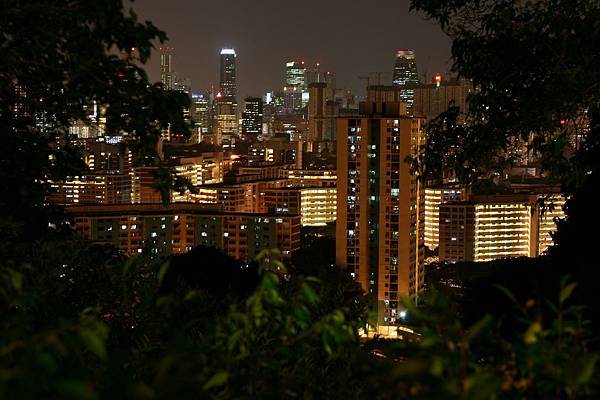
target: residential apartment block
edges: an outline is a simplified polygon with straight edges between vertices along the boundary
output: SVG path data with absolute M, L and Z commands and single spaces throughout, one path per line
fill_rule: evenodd
M 218 205 L 211 205 L 187 203 L 173 203 L 166 207 L 159 204 L 148 204 L 68 206 L 67 210 L 72 217 L 75 231 L 85 239 L 113 245 L 130 255 L 146 252 L 150 254 L 163 255 L 186 252 L 197 246 L 203 245 L 220 249 L 229 256 L 246 261 L 252 260 L 262 249 L 278 248 L 285 258 L 300 247 L 300 215 L 230 213 L 220 211 Z
M 369 101 L 361 104 L 359 116 L 338 118 L 337 165 L 338 184 L 337 188 L 336 259 L 338 265 L 348 270 L 371 299 L 371 310 L 377 313 L 379 326 L 396 324 L 402 311 L 401 298 L 415 298 L 424 286 L 424 189 L 405 160 L 416 153 L 423 139 L 423 119 L 407 117 L 405 103 L 397 102 L 397 89 L 384 87 L 369 87 Z M 389 95 L 394 95 L 396 101 L 389 101 Z

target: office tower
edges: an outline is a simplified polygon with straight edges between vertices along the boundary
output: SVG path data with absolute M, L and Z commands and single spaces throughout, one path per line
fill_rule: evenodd
M 248 138 L 255 138 L 262 134 L 263 103 L 262 102 L 262 98 L 247 97 L 244 102 L 244 110 L 242 116 L 242 133 Z
M 401 49 L 397 51 L 396 61 L 395 62 L 393 76 L 393 84 L 401 87 L 401 97 L 403 101 L 407 102 L 408 106 L 408 112 L 411 114 L 414 97 L 414 87 L 419 84 L 415 52 L 414 50 Z
M 165 90 L 172 90 L 173 88 L 174 80 L 172 66 L 172 61 L 174 49 L 171 47 L 166 46 L 160 48 L 160 64 L 161 82 Z
M 217 126 L 214 144 L 220 145 L 224 145 L 229 143 L 233 136 L 237 135 L 238 131 L 237 104 L 230 98 L 225 98 L 219 93 L 216 97 Z
M 173 90 L 183 93 L 187 94 L 191 93 L 191 82 L 190 78 L 181 78 L 175 74 L 173 76 Z
M 383 327 L 396 324 L 403 314 L 401 299 L 406 298 L 414 299 L 424 287 L 423 263 L 424 259 L 424 189 L 406 161 L 407 157 L 415 155 L 423 137 L 423 119 L 407 117 L 405 104 L 398 102 L 361 102 L 360 115 L 338 118 L 337 165 L 338 182 L 337 187 L 336 263 L 350 272 L 370 298 L 370 309 L 378 313 L 378 326 Z
M 284 89 L 284 108 L 287 113 L 293 113 L 297 112 L 301 110 L 303 106 L 302 96 L 303 92 L 301 88 L 297 86 L 285 86 Z
M 173 77 L 173 90 L 184 94 L 189 97 L 191 92 L 191 82 L 190 78 L 181 78 L 174 74 Z M 191 112 L 190 107 L 183 107 L 182 109 L 183 119 L 187 126 L 191 126 Z M 170 139 L 176 139 L 180 141 L 184 141 L 185 139 L 183 132 L 170 129 Z
M 304 62 L 295 61 L 291 61 L 286 63 L 286 86 L 296 86 L 302 89 L 306 88 L 306 79 Z
M 202 93 L 192 93 L 191 98 L 191 102 L 190 117 L 193 124 L 192 139 L 192 143 L 198 143 L 202 141 L 202 135 L 209 133 L 211 127 L 210 124 L 210 109 L 211 107 L 209 95 Z
M 235 99 L 237 94 L 236 89 L 236 54 L 234 48 L 223 48 L 220 53 L 220 93 L 225 98 L 231 98 Z
M 217 131 L 215 137 L 215 144 L 230 147 L 233 136 L 237 135 L 238 131 L 237 103 L 236 96 L 236 54 L 234 49 L 230 48 L 223 48 L 220 54 L 220 92 L 216 95 L 217 109 Z

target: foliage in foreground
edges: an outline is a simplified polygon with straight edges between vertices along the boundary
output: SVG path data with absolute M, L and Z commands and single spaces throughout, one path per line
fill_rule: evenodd
M 364 301 L 347 276 L 328 271 L 329 265 L 322 265 L 317 277 L 309 277 L 295 266 L 288 273 L 275 252 L 262 252 L 258 261 L 258 280 L 248 284 L 249 291 L 195 283 L 193 278 L 178 281 L 168 276 L 179 255 L 162 264 L 142 257 L 125 259 L 111 249 L 71 240 L 58 240 L 38 245 L 25 259 L 13 256 L 23 249 L 3 249 L 1 284 L 2 314 L 0 348 L 0 397 L 7 398 L 198 398 L 232 399 L 249 398 L 366 398 L 382 399 L 423 398 L 455 399 L 480 398 L 579 398 L 598 394 L 597 352 L 588 349 L 589 331 L 579 308 L 568 304 L 576 285 L 565 281 L 556 299 L 550 299 L 552 315 L 545 314 L 528 302 L 522 306 L 514 300 L 519 323 L 510 336 L 501 334 L 502 319 L 487 316 L 467 327 L 462 324 L 455 302 L 432 291 L 422 308 L 407 304 L 412 335 L 402 331 L 405 341 L 361 340 L 357 334 L 365 318 Z M 222 266 L 206 264 L 200 254 L 192 265 L 203 270 Z M 165 290 L 165 279 L 171 282 Z

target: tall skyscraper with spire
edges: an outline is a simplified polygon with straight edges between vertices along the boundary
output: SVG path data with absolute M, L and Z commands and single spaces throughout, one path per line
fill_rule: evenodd
M 414 98 L 414 94 L 415 88 L 419 83 L 415 51 L 406 49 L 401 49 L 397 51 L 393 74 L 393 84 L 402 87 L 400 95 L 401 99 L 407 103 L 407 108 L 409 113 L 412 113 L 412 109 Z

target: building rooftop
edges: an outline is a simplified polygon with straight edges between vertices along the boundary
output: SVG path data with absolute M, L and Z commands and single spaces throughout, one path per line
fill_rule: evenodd
M 182 214 L 191 213 L 196 215 L 217 216 L 230 216 L 235 217 L 239 216 L 257 218 L 271 218 L 294 217 L 300 217 L 300 214 L 284 213 L 248 213 L 226 212 L 221 211 L 221 204 L 191 203 L 177 202 L 179 203 L 172 203 L 166 206 L 160 203 L 122 204 L 113 205 L 109 204 L 89 205 L 69 205 L 65 207 L 68 213 L 75 216 L 117 216 L 125 214 L 130 215 L 159 215 Z

